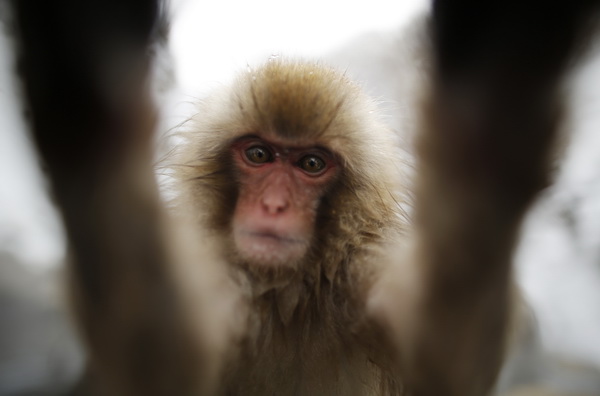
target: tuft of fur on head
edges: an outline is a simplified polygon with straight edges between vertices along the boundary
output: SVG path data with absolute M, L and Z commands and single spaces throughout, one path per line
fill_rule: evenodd
M 316 225 L 311 248 L 304 261 L 295 265 L 293 270 L 277 270 L 287 277 L 308 276 L 316 280 L 325 278 L 331 281 L 352 258 L 371 244 L 385 242 L 390 232 L 401 232 L 403 227 L 401 199 L 397 192 L 401 191 L 402 173 L 396 160 L 398 147 L 397 137 L 382 122 L 377 115 L 375 103 L 341 72 L 317 63 L 276 59 L 268 62 L 259 68 L 241 73 L 231 85 L 201 101 L 197 112 L 180 134 L 183 141 L 167 161 L 175 182 L 177 211 L 190 219 L 206 231 L 221 235 L 225 251 L 235 259 L 235 253 L 231 253 L 230 224 L 237 197 L 237 176 L 233 168 L 230 150 L 231 143 L 244 135 L 257 135 L 295 145 L 313 145 L 327 147 L 338 157 L 342 169 L 336 183 L 329 189 L 318 210 Z M 276 278 L 273 274 L 262 274 Z

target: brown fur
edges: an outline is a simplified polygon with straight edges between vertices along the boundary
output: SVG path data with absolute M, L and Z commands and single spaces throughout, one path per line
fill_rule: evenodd
M 327 395 L 400 394 L 400 385 L 372 344 L 374 336 L 365 318 L 363 302 L 378 263 L 374 252 L 404 231 L 399 197 L 401 174 L 393 160 L 397 146 L 395 136 L 376 119 L 373 103 L 341 73 L 317 64 L 275 60 L 258 69 L 242 74 L 232 86 L 202 102 L 197 116 L 182 135 L 184 140 L 171 168 L 178 185 L 177 211 L 195 219 L 199 227 L 213 233 L 222 241 L 223 254 L 229 257 L 241 287 L 245 287 L 251 310 L 249 331 L 241 349 L 239 359 L 228 374 L 225 389 L 234 394 L 304 394 Z M 343 168 L 337 180 L 329 189 L 320 205 L 311 250 L 302 263 L 285 271 L 248 266 L 231 254 L 230 219 L 236 195 L 236 173 L 231 164 L 229 147 L 236 138 L 249 134 L 272 136 L 291 144 L 309 144 L 327 147 L 339 158 Z
M 72 275 L 80 307 L 78 319 L 89 355 L 91 373 L 102 394 L 155 396 L 209 394 L 212 374 L 220 374 L 218 394 L 234 395 L 396 395 L 404 392 L 395 367 L 399 361 L 403 380 L 413 396 L 481 396 L 489 392 L 501 361 L 509 300 L 511 251 L 524 210 L 548 177 L 548 152 L 556 132 L 560 106 L 559 84 L 597 2 L 545 3 L 542 18 L 537 2 L 502 3 L 472 2 L 435 1 L 433 9 L 433 78 L 422 114 L 414 237 L 410 259 L 383 259 L 388 243 L 400 244 L 404 233 L 393 139 L 373 114 L 373 105 L 343 76 L 319 65 L 275 62 L 244 74 L 228 89 L 202 103 L 171 169 L 180 189 L 176 212 L 207 236 L 189 241 L 172 230 L 163 213 L 150 168 L 150 136 L 154 115 L 148 105 L 146 45 L 151 41 L 158 3 L 129 1 L 75 2 L 41 2 L 13 1 L 21 43 L 20 66 L 36 144 L 46 165 L 72 248 Z M 226 153 L 231 140 L 246 133 L 259 133 L 300 144 L 307 140 L 330 147 L 342 160 L 343 172 L 323 200 L 315 230 L 314 245 L 306 260 L 288 271 L 263 271 L 246 265 L 230 254 L 229 219 L 236 200 L 236 174 Z M 229 259 L 229 279 L 219 276 L 220 255 Z M 215 258 L 195 248 L 199 241 L 217 250 Z M 369 291 L 380 272 L 386 275 Z

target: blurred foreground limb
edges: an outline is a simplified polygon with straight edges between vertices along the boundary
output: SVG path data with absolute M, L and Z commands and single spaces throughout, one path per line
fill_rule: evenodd
M 493 2 L 438 0 L 433 2 L 431 22 L 433 57 L 432 73 L 427 101 L 422 110 L 420 135 L 417 144 L 419 178 L 416 187 L 416 254 L 423 267 L 423 290 L 414 314 L 416 327 L 408 345 L 406 363 L 417 395 L 485 395 L 493 383 L 504 358 L 514 303 L 511 261 L 523 216 L 538 192 L 549 183 L 556 140 L 563 114 L 562 80 L 588 43 L 600 2 L 592 1 L 541 5 L 535 1 Z
M 156 115 L 150 99 L 148 77 L 151 62 L 150 47 L 159 27 L 161 4 L 157 1 L 131 0 L 108 0 L 41 2 L 30 0 L 12 1 L 19 40 L 18 71 L 23 80 L 26 105 L 33 136 L 44 168 L 48 173 L 54 197 L 61 210 L 71 250 L 72 293 L 79 326 L 88 350 L 91 385 L 82 392 L 116 395 L 182 395 L 197 394 L 207 388 L 205 355 L 186 314 L 169 264 L 177 260 L 174 249 L 167 242 L 168 221 L 163 213 L 152 168 L 152 139 Z
M 550 183 L 556 141 L 564 113 L 563 82 L 574 63 L 584 51 L 595 29 L 600 1 L 540 5 L 536 1 L 492 2 L 436 0 L 430 18 L 431 72 L 425 90 L 416 144 L 415 231 L 407 265 L 399 266 L 398 273 L 386 278 L 370 303 L 379 318 L 390 322 L 398 345 L 401 371 L 412 396 L 480 396 L 490 394 L 505 358 L 517 316 L 518 296 L 514 289 L 512 260 L 524 215 L 539 192 Z M 394 304 L 386 302 L 386 291 L 396 296 Z

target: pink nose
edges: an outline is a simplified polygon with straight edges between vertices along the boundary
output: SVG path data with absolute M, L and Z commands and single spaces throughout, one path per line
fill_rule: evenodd
M 282 191 L 272 191 L 277 189 L 272 188 L 265 192 L 262 198 L 261 202 L 264 209 L 267 213 L 272 215 L 281 213 L 285 211 L 289 206 L 289 200 L 287 194 Z

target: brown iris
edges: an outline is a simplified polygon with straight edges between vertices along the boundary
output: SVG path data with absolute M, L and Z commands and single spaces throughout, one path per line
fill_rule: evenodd
M 312 155 L 308 155 L 300 159 L 298 166 L 303 170 L 308 173 L 314 173 L 312 174 L 318 173 L 324 170 L 326 166 L 325 161 L 317 156 Z
M 262 146 L 252 146 L 245 151 L 246 158 L 250 161 L 257 164 L 262 164 L 268 162 L 272 160 L 272 155 L 266 147 Z

